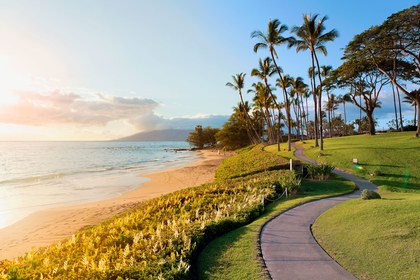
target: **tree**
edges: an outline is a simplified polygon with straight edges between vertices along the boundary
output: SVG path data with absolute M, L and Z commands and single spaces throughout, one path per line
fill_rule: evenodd
M 312 15 L 305 14 L 303 17 L 304 23 L 299 27 L 295 27 L 291 30 L 296 34 L 299 39 L 295 39 L 291 45 L 296 46 L 296 51 L 299 52 L 305 50 L 309 50 L 311 54 L 311 61 L 312 69 L 315 69 L 315 62 L 318 71 L 319 87 L 317 91 L 318 97 L 318 114 L 320 119 L 321 121 L 322 84 L 319 62 L 316 52 L 320 52 L 327 56 L 327 50 L 325 46 L 326 42 L 332 41 L 338 36 L 338 32 L 334 29 L 328 32 L 324 33 L 325 29 L 326 29 L 324 23 L 328 18 L 326 15 L 317 22 L 318 14 Z M 322 121 L 319 122 L 320 130 L 320 150 L 323 150 Z M 315 81 L 315 71 L 312 71 L 313 77 L 313 89 L 317 89 Z M 318 126 L 316 122 L 314 126 Z
M 242 73 L 232 76 L 233 82 L 233 83 L 229 82 L 225 84 L 238 92 L 242 106 L 245 107 L 245 103 L 243 99 L 242 90 L 244 87 L 244 79 L 246 74 Z M 248 135 L 252 143 L 256 144 L 259 143 L 259 139 L 258 134 L 255 128 L 252 123 L 252 121 L 248 113 L 249 112 L 245 110 L 245 124 Z
M 283 85 L 283 96 L 286 107 L 286 115 L 288 130 L 288 151 L 291 151 L 291 130 L 290 109 L 288 113 L 287 108 L 290 108 L 290 104 L 285 87 L 281 69 L 278 65 L 276 61 L 278 57 L 275 47 L 285 44 L 290 44 L 293 38 L 287 37 L 283 37 L 281 34 L 288 30 L 288 26 L 284 25 L 277 19 L 272 20 L 270 19 L 268 23 L 267 33 L 265 34 L 260 31 L 255 31 L 251 33 L 251 38 L 257 38 L 261 41 L 254 45 L 254 52 L 258 52 L 259 49 L 268 49 L 272 60 L 280 80 Z
M 229 120 L 225 123 L 220 131 L 216 134 L 216 138 L 222 148 L 229 150 L 234 150 L 252 144 L 249 138 L 243 122 L 238 114 L 238 110 L 230 116 Z
M 367 62 L 357 57 L 351 56 L 347 56 L 347 60 L 338 68 L 334 74 L 335 77 L 338 77 L 338 84 L 343 87 L 349 87 L 350 89 L 349 95 L 352 99 L 352 103 L 365 113 L 369 124 L 369 134 L 375 135 L 375 123 L 373 115 L 375 108 L 380 108 L 379 95 L 383 86 L 389 82 L 383 74 Z
M 187 139 L 187 140 L 191 145 L 200 149 L 202 149 L 206 147 L 214 147 L 217 143 L 215 135 L 220 130 L 215 128 L 207 127 L 203 129 L 201 125 L 197 125 L 194 131 L 190 133 Z
M 417 125 L 416 120 L 417 122 L 417 117 L 418 113 L 416 105 L 416 97 L 414 96 L 419 96 L 420 94 L 420 89 L 419 89 L 412 91 L 409 96 L 405 96 L 403 102 L 406 103 L 407 103 L 414 107 L 414 112 L 413 125 L 415 126 Z
M 346 108 L 345 104 L 348 102 L 351 103 L 352 101 L 350 95 L 350 94 L 346 93 L 348 94 L 340 95 L 338 98 L 338 102 L 343 104 L 344 121 L 345 124 L 347 124 L 346 112 Z
M 348 44 L 348 49 L 355 53 L 360 57 L 372 64 L 388 78 L 394 86 L 404 94 L 408 96 L 412 96 L 410 91 L 402 85 L 402 81 L 409 81 L 415 84 L 420 84 L 420 24 L 420 4 L 391 15 L 384 23 L 379 26 L 374 26 L 363 32 L 355 36 L 353 40 Z M 414 96 L 415 100 L 418 109 L 420 109 L 420 96 Z M 420 123 L 417 121 L 417 128 L 416 137 L 420 136 Z

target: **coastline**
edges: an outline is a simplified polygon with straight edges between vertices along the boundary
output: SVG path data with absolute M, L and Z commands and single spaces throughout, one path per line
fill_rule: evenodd
M 69 206 L 39 211 L 32 214 L 14 224 L 0 230 L 0 260 L 5 259 L 11 259 L 23 255 L 31 250 L 57 242 L 69 237 L 78 230 L 90 226 L 95 225 L 127 210 L 133 207 L 136 203 L 181 189 L 190 187 L 213 181 L 215 172 L 221 161 L 226 156 L 218 155 L 217 151 L 205 150 L 200 152 L 200 159 L 193 163 L 182 167 L 145 174 L 139 176 L 151 179 L 139 187 L 131 191 L 114 198 L 78 205 Z

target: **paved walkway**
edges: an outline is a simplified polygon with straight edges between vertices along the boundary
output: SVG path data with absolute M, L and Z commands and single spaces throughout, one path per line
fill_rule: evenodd
M 263 258 L 270 274 L 273 279 L 320 279 L 324 280 L 351 279 L 356 279 L 353 275 L 348 272 L 332 259 L 317 243 L 311 233 L 311 226 L 319 215 L 328 209 L 342 202 L 359 197 L 361 192 L 356 192 L 351 194 L 338 197 L 328 198 L 304 204 L 289 210 L 276 217 L 265 225 L 262 230 L 261 237 L 261 247 Z M 368 181 L 340 171 L 333 171 L 337 174 L 355 182 L 360 189 L 368 188 L 373 190 L 377 187 Z M 315 161 L 304 156 L 302 146 L 293 145 L 296 149 L 295 156 L 304 161 L 315 163 Z

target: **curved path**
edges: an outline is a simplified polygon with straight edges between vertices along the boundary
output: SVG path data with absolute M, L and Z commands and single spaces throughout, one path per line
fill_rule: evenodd
M 333 280 L 342 279 L 356 279 L 353 275 L 348 272 L 330 257 L 318 244 L 312 235 L 311 230 L 311 226 L 319 215 L 328 209 L 340 203 L 360 196 L 360 192 L 356 192 L 351 194 L 319 200 L 304 204 L 291 209 L 281 214 L 264 225 L 260 237 L 261 249 L 264 261 L 272 279 L 321 279 L 325 280 L 329 279 Z M 352 175 L 336 170 L 334 173 L 352 181 L 361 189 L 367 188 L 373 190 L 377 187 L 368 181 Z M 304 156 L 303 151 L 303 147 L 297 145 L 293 145 L 296 149 L 295 156 L 301 160 L 316 163 L 315 161 Z

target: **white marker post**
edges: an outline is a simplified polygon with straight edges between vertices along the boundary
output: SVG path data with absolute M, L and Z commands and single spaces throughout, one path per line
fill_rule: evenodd
M 293 161 L 294 160 L 290 159 L 290 171 L 294 170 L 293 169 Z

